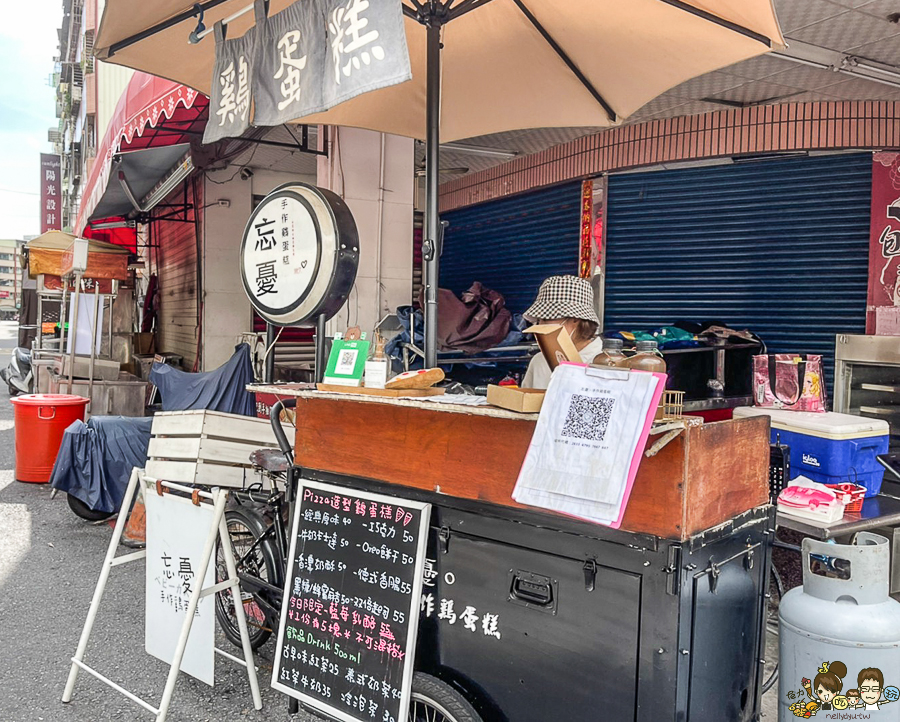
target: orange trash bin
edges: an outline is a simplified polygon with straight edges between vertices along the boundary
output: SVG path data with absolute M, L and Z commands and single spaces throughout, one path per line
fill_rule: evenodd
M 30 394 L 9 399 L 14 406 L 15 442 L 15 476 L 19 482 L 48 483 L 66 428 L 75 420 L 84 420 L 85 408 L 89 402 L 88 398 L 67 394 Z

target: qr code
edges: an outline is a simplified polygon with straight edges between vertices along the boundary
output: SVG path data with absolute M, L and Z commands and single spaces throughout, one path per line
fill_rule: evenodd
M 569 437 L 597 441 L 604 441 L 611 414 L 615 404 L 615 398 L 597 398 L 574 394 L 560 435 Z
M 358 350 L 350 349 L 343 349 L 338 357 L 338 360 L 335 369 L 335 373 L 343 375 L 351 375 L 353 374 L 359 352 Z

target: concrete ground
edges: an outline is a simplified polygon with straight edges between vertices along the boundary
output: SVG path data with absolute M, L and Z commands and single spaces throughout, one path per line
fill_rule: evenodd
M 138 706 L 85 673 L 80 673 L 72 702 L 63 705 L 60 700 L 112 530 L 109 524 L 91 525 L 72 514 L 63 495 L 51 500 L 48 485 L 19 483 L 14 480 L 15 461 L 13 412 L 5 387 L 0 389 L 0 722 L 96 722 L 152 719 Z M 84 661 L 153 704 L 159 703 L 168 667 L 143 652 L 143 563 L 118 566 L 112 574 Z M 198 722 L 252 720 L 314 722 L 317 718 L 304 714 L 288 715 L 286 698 L 269 687 L 274 645 L 269 641 L 258 656 L 259 676 L 264 705 L 263 712 L 254 712 L 245 673 L 236 665 L 217 656 L 215 689 L 184 675 L 179 679 L 168 719 L 172 722 Z M 8 364 L 8 350 L 15 346 L 16 323 L 0 321 L 0 365 Z M 763 719 L 772 722 L 777 718 L 774 691 L 764 701 Z M 217 646 L 229 651 L 235 651 L 220 634 Z M 578 722 L 565 720 L 549 720 L 545 722 Z

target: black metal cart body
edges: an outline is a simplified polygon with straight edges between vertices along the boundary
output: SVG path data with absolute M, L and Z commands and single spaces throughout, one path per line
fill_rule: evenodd
M 596 720 L 648 722 L 744 722 L 759 719 L 764 641 L 764 605 L 774 517 L 772 506 L 762 506 L 684 542 L 615 530 L 555 515 L 484 504 L 366 479 L 303 469 L 304 478 L 431 502 L 432 510 L 415 667 L 459 688 L 487 722 L 534 722 Z

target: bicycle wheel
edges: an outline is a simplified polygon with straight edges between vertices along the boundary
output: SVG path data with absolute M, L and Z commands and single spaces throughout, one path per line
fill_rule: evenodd
M 277 570 L 277 554 L 274 544 L 268 539 L 257 541 L 265 532 L 267 525 L 263 517 L 254 511 L 244 508 L 237 508 L 226 511 L 226 521 L 239 572 L 274 585 L 279 577 Z M 269 639 L 277 622 L 259 603 L 253 593 L 242 589 L 241 594 L 251 646 L 255 651 Z M 235 611 L 233 595 L 229 588 L 216 594 L 215 614 L 223 632 L 230 642 L 240 648 L 242 641 Z M 216 550 L 216 582 L 229 578 L 222 543 L 218 540 Z
M 418 672 L 414 676 L 412 686 L 411 701 L 409 709 L 408 722 L 482 722 L 482 719 L 467 700 L 458 692 L 442 681 L 430 675 Z

